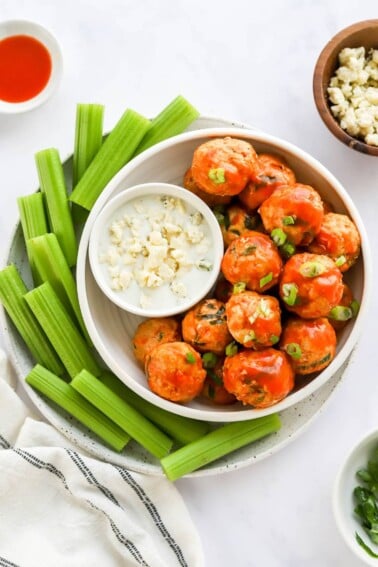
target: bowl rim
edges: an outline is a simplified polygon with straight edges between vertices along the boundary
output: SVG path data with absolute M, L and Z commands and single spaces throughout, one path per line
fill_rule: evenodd
M 351 535 L 343 515 L 341 503 L 343 497 L 346 497 L 341 492 L 343 478 L 347 474 L 350 469 L 351 463 L 357 453 L 365 448 L 375 439 L 378 446 L 378 427 L 370 429 L 358 437 L 352 448 L 345 454 L 343 461 L 339 467 L 333 484 L 332 497 L 332 508 L 335 521 L 340 534 L 350 550 L 368 565 L 377 565 L 377 559 L 371 557 L 362 549 Z M 370 542 L 367 543 L 370 547 Z M 358 481 L 356 479 L 356 486 Z
M 211 210 L 201 198 L 184 188 L 170 183 L 158 182 L 150 182 L 135 185 L 124 190 L 108 200 L 95 219 L 89 236 L 88 251 L 89 261 L 93 275 L 99 287 L 109 300 L 125 311 L 144 317 L 168 317 L 181 314 L 191 308 L 205 297 L 214 285 L 219 275 L 221 262 L 224 251 L 223 238 L 219 224 Z M 184 201 L 202 214 L 210 230 L 212 241 L 212 253 L 214 258 L 213 267 L 208 273 L 209 276 L 204 287 L 199 288 L 192 296 L 181 303 L 168 308 L 156 309 L 143 308 L 129 302 L 121 296 L 113 292 L 105 280 L 103 272 L 99 265 L 98 252 L 98 244 L 105 229 L 105 225 L 113 215 L 115 211 L 134 199 L 152 195 L 165 194 L 176 196 Z
M 163 141 L 142 153 L 122 168 L 107 185 L 91 210 L 82 234 L 79 249 L 77 265 L 77 280 L 79 301 L 85 323 L 94 345 L 106 363 L 115 373 L 124 382 L 139 395 L 148 401 L 178 415 L 209 421 L 240 421 L 260 417 L 286 409 L 313 393 L 322 386 L 347 359 L 361 334 L 363 323 L 365 319 L 372 286 L 372 262 L 368 237 L 358 210 L 344 188 L 332 173 L 315 158 L 291 143 L 269 134 L 247 129 L 222 127 L 187 132 Z M 255 140 L 280 146 L 280 150 L 292 153 L 308 163 L 310 167 L 314 168 L 334 187 L 357 226 L 361 236 L 361 247 L 364 273 L 360 311 L 342 349 L 327 368 L 322 371 L 315 379 L 301 389 L 291 394 L 276 404 L 264 409 L 244 409 L 231 412 L 221 410 L 214 412 L 181 405 L 160 398 L 129 376 L 125 375 L 121 366 L 115 364 L 102 345 L 101 339 L 92 319 L 86 296 L 85 274 L 88 240 L 92 224 L 109 197 L 126 176 L 154 155 L 177 144 L 201 138 L 224 137 L 227 136 L 237 137 L 251 141 Z
M 44 26 L 31 20 L 23 19 L 13 19 L 0 21 L 0 41 L 14 35 L 28 35 L 39 41 L 45 46 L 49 53 L 51 58 L 52 66 L 51 74 L 48 81 L 43 89 L 34 97 L 25 101 L 19 102 L 9 102 L 0 100 L 0 114 L 18 114 L 26 112 L 35 108 L 46 102 L 55 91 L 62 78 L 63 70 L 63 57 L 61 48 L 56 38 L 51 31 Z
M 378 156 L 378 146 L 369 145 L 363 141 L 352 136 L 342 129 L 337 120 L 332 114 L 327 99 L 325 91 L 329 84 L 325 82 L 324 69 L 330 56 L 334 51 L 336 46 L 343 42 L 350 35 L 369 27 L 377 27 L 378 34 L 378 19 L 369 19 L 356 22 L 342 29 L 329 39 L 323 48 L 319 55 L 314 68 L 313 77 L 313 97 L 318 111 L 325 125 L 331 133 L 348 147 L 358 151 L 367 155 Z

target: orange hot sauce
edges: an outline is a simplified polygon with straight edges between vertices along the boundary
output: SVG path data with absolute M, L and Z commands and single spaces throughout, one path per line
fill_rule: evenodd
M 50 54 L 46 47 L 39 41 L 30 36 L 24 35 L 16 35 L 0 40 L 0 100 L 7 102 L 16 103 L 27 101 L 38 95 L 45 87 L 50 77 L 52 69 L 52 63 Z

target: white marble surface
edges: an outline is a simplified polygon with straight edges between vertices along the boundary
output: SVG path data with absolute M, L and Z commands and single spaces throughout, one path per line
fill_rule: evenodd
M 153 115 L 178 93 L 182 93 L 204 113 L 251 123 L 268 132 L 287 139 L 313 154 L 343 182 L 360 210 L 373 245 L 377 242 L 378 178 L 378 159 L 359 154 L 343 146 L 330 135 L 318 117 L 312 97 L 312 72 L 317 57 L 325 42 L 340 29 L 356 21 L 377 17 L 376 0 L 348 3 L 342 0 L 312 2 L 308 0 L 265 1 L 258 3 L 242 0 L 233 1 L 175 0 L 108 0 L 104 2 L 85 0 L 0 0 L 0 19 L 31 19 L 50 27 L 61 43 L 65 66 L 63 81 L 57 93 L 47 104 L 25 115 L 0 116 L 0 237 L 2 253 L 6 248 L 17 217 L 16 196 L 30 193 L 38 184 L 32 155 L 39 149 L 55 145 L 65 157 L 72 150 L 75 106 L 77 102 L 100 102 L 106 105 L 106 126 L 111 127 L 126 107 L 130 106 L 147 115 Z M 338 467 L 351 446 L 366 430 L 378 425 L 377 349 L 378 305 L 375 296 L 372 301 L 370 317 L 350 367 L 337 391 L 324 411 L 305 433 L 279 453 L 253 466 L 218 477 L 182 480 L 177 483 L 201 535 L 208 567 L 356 567 L 361 563 L 351 555 L 338 533 L 332 516 L 331 501 L 332 486 Z M 378 250 L 374 247 L 374 261 L 378 263 Z

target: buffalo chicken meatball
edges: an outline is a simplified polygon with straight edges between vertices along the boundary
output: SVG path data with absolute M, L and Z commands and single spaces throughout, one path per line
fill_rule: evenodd
M 304 246 L 309 244 L 320 229 L 324 214 L 323 205 L 320 195 L 310 186 L 297 183 L 293 187 L 285 186 L 278 189 L 266 200 L 262 204 L 259 209 L 263 224 L 266 231 L 271 234 L 273 230 L 280 230 L 291 244 Z
M 233 284 L 240 283 L 245 284 L 246 288 L 253 291 L 263 292 L 272 287 L 277 283 L 282 269 L 282 260 L 275 245 L 269 236 L 255 231 L 249 231 L 240 237 L 234 240 L 227 249 L 222 260 L 221 269 L 224 276 L 229 282 Z
M 347 271 L 356 261 L 360 252 L 361 241 L 359 233 L 354 223 L 347 215 L 330 212 L 325 214 L 319 231 L 312 242 L 309 247 L 310 252 L 318 254 L 326 254 L 334 260 L 341 272 Z
M 184 342 L 173 342 L 160 345 L 155 348 L 146 356 L 145 369 L 150 389 L 159 396 L 174 402 L 188 402 L 201 393 L 206 376 L 206 372 L 202 364 L 202 360 L 200 354 L 188 344 Z
M 167 317 L 165 318 L 154 318 L 148 319 L 139 324 L 133 338 L 134 355 L 139 362 L 144 365 L 146 355 L 148 354 L 157 346 L 164 343 L 177 341 L 181 341 L 181 330 L 179 322 L 174 317 Z
M 286 397 L 294 387 L 294 372 L 287 354 L 271 348 L 258 351 L 244 349 L 235 355 L 226 358 L 223 370 L 223 377 L 225 388 L 244 404 L 253 406 L 257 408 L 265 408 L 271 406 Z
M 292 319 L 288 321 L 284 328 L 280 344 L 281 349 L 291 356 L 294 370 L 296 374 L 303 375 L 309 374 L 323 370 L 333 360 L 336 350 L 336 334 L 334 329 L 327 319 L 323 317 L 311 320 L 297 319 Z
M 305 253 L 300 253 L 291 257 L 284 266 L 280 282 L 280 296 L 287 309 L 306 319 L 310 318 L 326 317 L 332 308 L 339 304 L 343 293 L 342 274 L 333 261 L 327 256 Z
M 234 339 L 240 343 L 245 347 L 257 350 L 277 343 L 281 333 L 281 312 L 278 300 L 274 297 L 259 294 L 252 291 L 246 291 L 232 296 L 226 304 L 226 311 L 228 326 L 230 332 Z
M 258 215 L 251 216 L 245 209 L 238 205 L 231 205 L 222 212 L 216 210 L 214 211 L 220 225 L 225 246 L 229 246 L 231 242 L 248 231 L 256 229 L 260 219 L 259 219 Z
M 217 205 L 224 204 L 229 204 L 231 197 L 208 193 L 202 190 L 194 181 L 191 167 L 186 172 L 184 177 L 183 184 L 185 188 L 199 197 L 210 207 Z
M 258 154 L 258 173 L 255 179 L 250 181 L 242 192 L 238 196 L 239 200 L 250 210 L 256 210 L 275 190 L 283 185 L 287 185 L 291 186 L 295 184 L 296 180 L 294 172 L 288 167 L 283 159 L 277 156 L 266 154 Z
M 192 176 L 194 181 L 198 187 L 207 193 L 224 196 L 232 196 L 241 192 L 244 188 L 256 169 L 257 165 L 257 155 L 254 149 L 250 143 L 245 141 L 229 137 L 212 139 L 200 145 L 194 152 L 192 163 Z
M 184 341 L 190 344 L 197 350 L 201 352 L 205 352 L 210 351 L 216 354 L 223 354 L 227 345 L 232 339 L 227 326 L 225 306 L 223 302 L 215 299 L 204 299 L 193 308 L 187 312 L 182 322 L 182 333 Z

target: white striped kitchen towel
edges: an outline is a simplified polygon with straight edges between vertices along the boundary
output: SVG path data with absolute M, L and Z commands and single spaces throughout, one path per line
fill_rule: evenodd
M 102 462 L 77 451 L 75 447 L 49 424 L 33 419 L 28 409 L 7 382 L 3 353 L 0 351 L 0 445 L 0 567 L 138 567 L 203 567 L 203 558 L 200 540 L 183 501 L 176 488 L 165 479 L 138 474 L 121 467 Z

